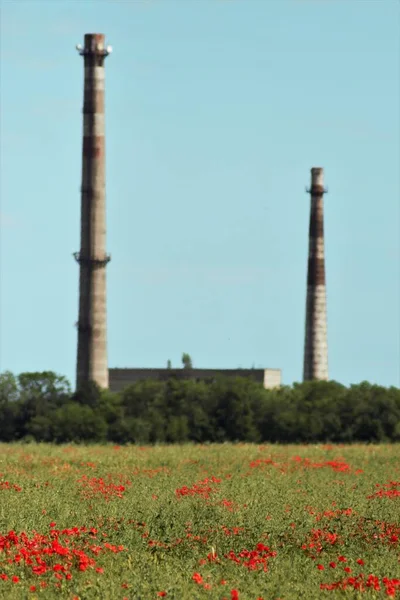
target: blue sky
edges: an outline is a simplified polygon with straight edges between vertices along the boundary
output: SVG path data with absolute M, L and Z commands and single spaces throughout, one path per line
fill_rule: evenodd
M 329 360 L 330 377 L 346 384 L 367 380 L 384 385 L 400 385 L 400 118 L 400 4 L 395 0 L 53 0 L 1 0 L 1 142 L 0 371 L 54 370 L 75 382 L 78 300 L 78 267 L 71 254 L 79 249 L 83 63 L 75 49 L 85 33 L 104 33 L 115 51 L 106 61 L 106 109 L 108 250 L 113 258 L 108 267 L 108 350 L 110 367 L 163 367 L 169 358 L 178 367 L 182 352 L 190 353 L 196 367 L 229 368 L 259 366 L 282 369 L 285 384 L 302 379 L 309 207 L 306 191 L 312 166 L 323 166 L 329 193 L 325 198 L 325 217 Z

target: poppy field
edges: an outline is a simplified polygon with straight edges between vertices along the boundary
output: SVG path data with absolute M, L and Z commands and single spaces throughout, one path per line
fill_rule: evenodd
M 400 598 L 400 445 L 306 445 L 298 446 L 239 444 L 140 446 L 60 446 L 41 444 L 0 444 L 0 597 L 12 600 L 25 598 L 112 599 L 146 599 L 286 600 L 328 598 Z

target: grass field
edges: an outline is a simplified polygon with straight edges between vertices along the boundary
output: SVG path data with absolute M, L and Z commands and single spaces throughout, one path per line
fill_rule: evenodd
M 337 597 L 366 598 L 400 597 L 400 446 L 260 446 L 243 444 L 142 447 L 19 445 L 0 445 L 0 597 L 10 599 L 36 598 L 101 599 L 168 599 L 287 600 Z

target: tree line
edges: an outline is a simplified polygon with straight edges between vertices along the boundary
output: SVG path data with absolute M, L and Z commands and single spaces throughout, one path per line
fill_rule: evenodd
M 22 373 L 16 376 L 9 371 L 0 374 L 0 442 L 30 441 L 64 443 L 73 442 L 100 442 L 148 444 L 162 443 L 246 441 L 251 442 L 309 443 L 314 442 L 381 442 L 400 441 L 400 389 L 393 387 L 387 388 L 365 382 L 347 387 L 335 381 L 304 382 L 269 390 L 251 379 L 220 377 L 207 381 L 170 379 L 166 381 L 148 380 L 140 381 L 117 393 L 101 390 L 92 382 L 73 394 L 66 378 L 52 372 Z

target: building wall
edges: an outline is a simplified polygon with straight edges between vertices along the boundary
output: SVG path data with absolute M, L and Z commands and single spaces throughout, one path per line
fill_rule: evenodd
M 271 389 L 280 387 L 282 384 L 282 374 L 280 369 L 264 369 L 264 378 L 263 383 L 265 389 Z
M 116 369 L 109 369 L 109 389 L 114 392 L 118 392 L 122 390 L 126 387 L 141 380 L 166 380 L 171 377 L 179 379 L 195 379 L 202 380 L 212 378 L 218 375 L 230 377 L 246 377 L 251 378 L 263 384 L 264 388 L 269 389 L 281 386 L 281 369 L 193 369 L 187 370 L 182 368 L 178 369 L 155 369 L 151 368 L 121 369 Z

